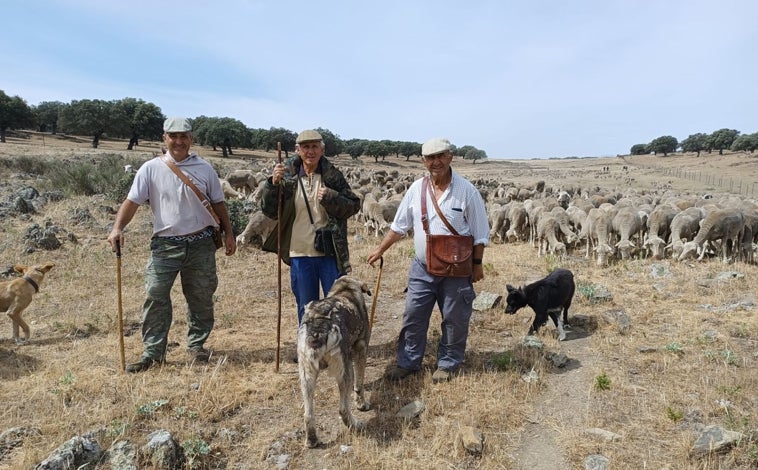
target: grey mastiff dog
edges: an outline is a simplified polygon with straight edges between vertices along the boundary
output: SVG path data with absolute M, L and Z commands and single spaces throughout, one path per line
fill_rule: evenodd
M 313 397 L 319 373 L 323 370 L 336 379 L 340 395 L 339 413 L 343 422 L 349 429 L 358 430 L 363 429 L 363 423 L 355 419 L 351 412 L 350 388 L 353 389 L 356 403 L 359 410 L 366 411 L 371 408 L 364 396 L 363 388 L 368 346 L 370 338 L 370 328 L 364 294 L 372 295 L 366 284 L 351 276 L 342 276 L 336 280 L 327 296 L 323 299 L 310 302 L 306 305 L 303 319 L 298 331 L 297 345 L 299 374 L 304 404 L 304 421 L 306 432 L 306 446 L 312 448 L 319 445 L 314 418 Z

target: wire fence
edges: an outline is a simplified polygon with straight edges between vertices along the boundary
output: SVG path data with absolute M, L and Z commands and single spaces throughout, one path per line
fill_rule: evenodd
M 701 171 L 690 171 L 680 168 L 664 168 L 662 171 L 664 175 L 694 181 L 713 186 L 729 192 L 752 197 L 757 194 L 756 189 L 757 182 L 749 182 L 738 178 L 728 177 L 721 175 L 705 173 Z

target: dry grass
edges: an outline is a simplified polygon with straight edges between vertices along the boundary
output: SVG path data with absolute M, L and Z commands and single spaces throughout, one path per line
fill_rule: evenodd
M 531 320 L 531 311 L 505 317 L 500 309 L 474 313 L 464 375 L 447 384 L 431 384 L 440 316 L 435 312 L 425 364 L 428 372 L 401 384 L 390 384 L 380 377 L 394 362 L 394 344 L 404 300 L 403 290 L 413 247 L 406 239 L 386 254 L 367 371 L 368 397 L 374 409 L 358 416 L 368 421 L 365 434 L 346 434 L 337 416 L 337 390 L 332 380 L 322 376 L 315 396 L 319 435 L 330 444 L 316 451 L 303 449 L 301 400 L 296 365 L 289 361 L 295 350 L 296 315 L 287 266 L 282 267 L 281 371 L 275 372 L 277 305 L 277 261 L 274 255 L 245 250 L 231 258 L 218 256 L 220 286 L 217 292 L 216 325 L 208 345 L 215 352 L 209 365 L 189 364 L 185 356 L 186 312 L 178 286 L 173 293 L 175 312 L 167 365 L 136 376 L 121 373 L 118 346 L 116 260 L 105 241 L 112 216 L 92 210 L 97 222 L 91 227 L 72 226 L 67 215 L 75 208 L 114 204 L 99 197 L 71 198 L 46 206 L 44 213 L 0 220 L 0 258 L 3 264 L 56 262 L 26 314 L 32 329 L 32 342 L 18 347 L 10 338 L 10 322 L 0 324 L 9 334 L 0 336 L 1 431 L 14 426 L 38 427 L 41 432 L 0 457 L 0 468 L 29 469 L 72 436 L 103 427 L 102 447 L 117 439 L 128 439 L 140 447 L 149 431 L 169 429 L 180 442 L 200 438 L 212 448 L 202 461 L 207 468 L 275 468 L 266 458 L 272 446 L 291 457 L 289 468 L 517 468 L 514 456 L 524 438 L 523 430 L 561 372 L 519 346 Z M 589 347 L 580 364 L 588 380 L 578 386 L 586 400 L 572 410 L 579 422 L 551 422 L 570 467 L 581 468 L 584 456 L 600 452 L 611 459 L 613 468 L 754 468 L 758 466 L 756 349 L 758 330 L 755 303 L 758 269 L 755 265 L 661 261 L 671 274 L 655 278 L 650 260 L 635 260 L 600 269 L 585 260 L 582 252 L 561 263 L 573 271 L 580 286 L 605 285 L 614 293 L 612 303 L 591 304 L 578 292 L 571 312 L 596 318 L 599 326 L 589 337 Z M 663 183 L 680 192 L 718 189 L 688 178 L 662 178 L 661 167 L 697 168 L 720 157 L 678 157 L 554 161 L 454 163 L 463 174 L 532 182 L 543 178 L 550 186 L 566 182 L 648 190 Z M 138 325 L 144 293 L 143 274 L 148 255 L 150 211 L 141 209 L 130 226 L 122 260 L 122 288 L 127 362 L 141 353 Z M 503 293 L 505 284 L 522 285 L 545 275 L 558 261 L 539 257 L 529 244 L 492 245 L 485 254 L 486 279 L 476 285 L 477 291 Z M 719 424 L 749 437 L 728 454 L 701 459 L 688 457 L 695 433 L 678 426 L 692 410 L 701 410 L 704 424 Z M 125 147 L 122 142 L 105 142 L 99 152 L 87 148 L 86 143 L 47 141 L 44 149 L 37 138 L 0 145 L 0 156 L 91 157 Z M 24 253 L 21 238 L 26 227 L 50 219 L 76 234 L 80 244 L 66 243 L 59 251 Z M 756 181 L 756 158 L 739 155 L 724 157 L 725 168 L 713 167 L 725 178 L 741 178 L 745 188 Z M 350 240 L 355 274 L 373 287 L 378 272 L 364 262 L 377 239 L 358 237 Z M 471 457 L 456 444 L 456 435 L 463 425 L 474 425 L 484 433 L 485 447 L 482 457 Z M 624 336 L 601 319 L 604 312 L 622 308 L 631 318 L 632 330 Z M 417 398 L 428 407 L 416 422 L 404 423 L 393 416 L 400 407 Z M 581 435 L 586 427 L 600 427 L 623 435 L 622 441 L 604 443 Z M 745 277 L 705 287 L 700 282 L 728 269 L 740 272 Z M 569 345 L 556 342 L 550 325 L 540 333 L 549 351 L 566 351 Z M 0 167 L 4 187 L 36 183 Z M 380 167 L 417 172 L 419 162 L 390 159 Z M 535 384 L 520 379 L 533 366 L 544 379 Z M 594 385 L 600 374 L 610 379 L 610 389 L 601 392 Z M 221 167 L 244 167 L 245 162 L 212 158 Z M 272 154 L 255 156 L 241 152 L 243 156 L 271 163 Z M 154 145 L 139 149 L 147 157 L 158 151 Z M 373 166 L 371 162 L 337 161 L 341 164 Z M 644 346 L 657 348 L 653 353 L 639 352 Z M 611 164 L 610 175 L 598 170 Z M 623 172 L 623 163 L 635 167 Z

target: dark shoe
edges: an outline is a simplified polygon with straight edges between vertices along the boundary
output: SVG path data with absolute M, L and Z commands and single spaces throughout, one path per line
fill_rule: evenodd
M 148 357 L 142 357 L 139 361 L 131 364 L 127 365 L 126 370 L 127 372 L 132 373 L 142 372 L 147 370 L 156 364 L 159 364 L 160 362 L 152 358 Z
M 433 383 L 448 382 L 453 376 L 455 372 L 442 368 L 438 368 L 433 374 L 432 379 Z
M 210 358 L 210 352 L 204 348 L 200 347 L 195 349 L 189 349 L 188 352 L 190 356 L 194 361 L 198 362 L 207 363 Z
M 399 382 L 416 373 L 418 371 L 407 369 L 402 368 L 396 366 L 390 370 L 385 374 L 385 378 L 390 381 Z

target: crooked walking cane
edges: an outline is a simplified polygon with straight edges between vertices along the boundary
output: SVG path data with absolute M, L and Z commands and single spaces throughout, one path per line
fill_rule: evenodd
M 376 307 L 377 303 L 380 284 L 382 274 L 383 264 L 383 257 L 379 257 L 379 270 L 374 291 L 371 310 L 370 315 L 370 329 L 373 329 L 374 317 Z
M 282 264 L 281 241 L 282 229 L 281 223 L 282 219 L 283 193 L 283 179 L 281 180 L 278 195 L 277 220 L 277 247 L 278 261 L 277 274 L 278 282 L 277 299 L 278 303 L 277 318 L 277 341 L 275 359 L 275 371 L 279 372 L 280 356 L 280 339 L 281 323 L 282 301 L 282 280 L 281 278 Z M 277 142 L 277 153 L 278 163 L 282 163 L 281 150 L 281 142 Z
M 122 293 L 121 268 L 121 253 L 120 240 L 117 240 L 116 256 L 117 258 L 117 279 L 118 301 L 117 300 L 118 308 L 118 325 L 119 345 L 121 365 L 122 372 L 125 372 L 125 356 L 124 345 L 123 322 Z

